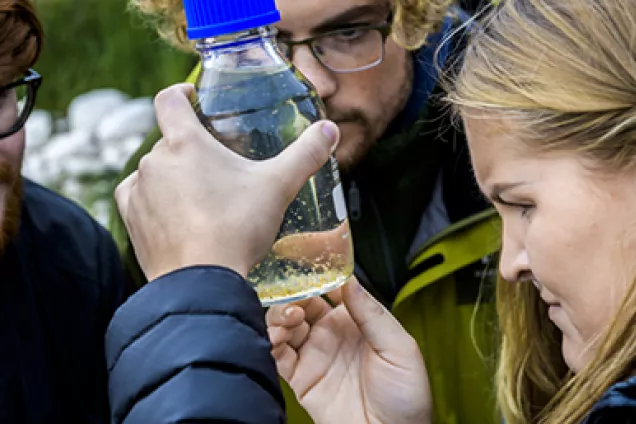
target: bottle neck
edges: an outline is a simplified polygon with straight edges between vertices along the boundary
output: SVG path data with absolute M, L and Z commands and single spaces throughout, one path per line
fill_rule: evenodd
M 230 34 L 226 34 L 208 38 L 204 38 L 197 41 L 196 48 L 201 56 L 214 55 L 243 51 L 248 49 L 273 47 L 276 46 L 276 38 L 277 30 L 272 26 L 261 26 L 263 27 L 254 28 Z
M 201 56 L 204 68 L 229 68 L 233 69 L 254 66 L 259 68 L 284 66 L 286 62 L 277 49 L 276 38 L 277 30 L 272 26 L 264 26 L 243 31 L 225 35 L 202 39 L 198 41 L 196 47 Z

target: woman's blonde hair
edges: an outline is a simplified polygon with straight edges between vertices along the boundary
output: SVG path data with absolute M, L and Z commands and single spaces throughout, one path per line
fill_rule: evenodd
M 571 151 L 587 156 L 607 170 L 620 171 L 636 162 L 636 10 L 633 0 L 504 0 L 491 10 L 481 24 L 476 24 L 460 68 L 448 97 L 461 113 L 474 113 L 504 119 L 520 132 L 520 139 L 536 148 Z M 560 332 L 547 317 L 547 308 L 531 284 L 509 284 L 501 281 L 497 288 L 497 306 L 502 337 L 497 378 L 497 397 L 507 424 L 549 423 L 568 424 L 580 423 L 607 389 L 633 372 L 636 355 L 636 292 L 632 284 L 614 321 L 602 336 L 594 359 L 575 375 L 569 372 L 562 358 Z
M 442 22 L 454 0 L 392 0 L 393 16 L 393 38 L 407 49 L 417 49 L 423 45 L 428 35 L 439 30 Z M 155 22 L 160 35 L 175 46 L 184 50 L 191 51 L 194 45 L 192 41 L 188 40 L 186 34 L 186 22 L 182 0 L 131 0 L 130 5 Z

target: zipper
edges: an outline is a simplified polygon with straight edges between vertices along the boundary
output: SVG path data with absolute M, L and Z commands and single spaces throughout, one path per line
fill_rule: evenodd
M 397 283 L 395 277 L 395 272 L 392 261 L 387 237 L 376 202 L 371 194 L 369 198 L 371 204 L 371 208 L 377 224 L 377 229 L 380 235 L 381 249 L 389 280 L 393 292 L 397 292 Z M 348 191 L 349 207 L 349 216 L 352 221 L 359 221 L 362 215 L 361 206 L 361 200 L 360 191 L 355 181 L 352 180 Z M 381 299 L 385 305 L 386 301 L 380 296 L 376 298 Z
M 359 221 L 361 217 L 361 209 L 360 194 L 359 190 L 355 181 L 351 181 L 351 183 L 348 191 L 349 205 L 349 215 L 352 221 Z
M 377 224 L 381 242 L 382 252 L 387 270 L 389 279 L 394 293 L 393 294 L 397 293 L 397 283 L 395 277 L 395 272 L 393 264 L 391 257 L 389 245 L 386 234 L 379 211 L 377 205 L 373 196 L 371 195 L 369 198 L 372 210 L 376 219 Z

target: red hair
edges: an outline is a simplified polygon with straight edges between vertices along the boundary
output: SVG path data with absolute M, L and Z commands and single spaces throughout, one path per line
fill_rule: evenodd
M 43 42 L 43 30 L 32 3 L 28 0 L 0 0 L 0 84 L 5 84 L 21 75 L 36 62 L 41 50 Z

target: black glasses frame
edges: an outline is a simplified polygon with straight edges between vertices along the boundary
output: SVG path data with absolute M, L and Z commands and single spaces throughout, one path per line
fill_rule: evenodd
M 315 36 L 296 41 L 288 39 L 277 39 L 277 42 L 285 45 L 289 54 L 287 55 L 290 62 L 293 58 L 293 49 L 297 46 L 306 45 L 318 62 L 331 71 L 337 73 L 351 73 L 363 71 L 374 67 L 381 63 L 384 58 L 386 41 L 392 30 L 392 24 L 390 21 L 380 25 L 354 27 L 350 28 L 340 29 L 323 33 Z M 314 43 L 320 39 L 340 34 L 346 32 L 353 30 L 369 30 L 381 32 L 382 40 L 382 54 L 379 59 L 372 63 L 355 69 L 347 70 L 340 70 L 332 67 L 325 63 L 316 50 Z
M 0 92 L 7 91 L 22 86 L 26 86 L 27 90 L 26 103 L 20 115 L 17 120 L 8 131 L 0 132 L 0 139 L 6 138 L 21 130 L 33 110 L 35 103 L 37 92 L 42 82 L 42 76 L 34 70 L 29 68 L 24 77 L 12 83 L 0 87 Z

